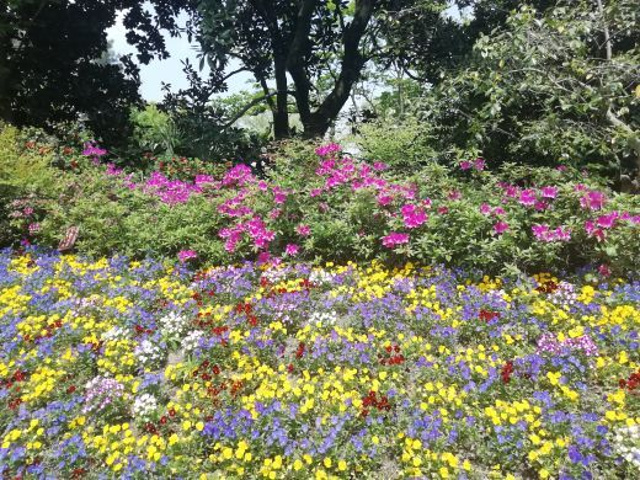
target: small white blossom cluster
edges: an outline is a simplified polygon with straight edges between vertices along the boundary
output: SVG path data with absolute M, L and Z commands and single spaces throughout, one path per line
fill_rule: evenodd
M 164 358 L 163 352 L 160 347 L 156 345 L 148 339 L 144 340 L 135 348 L 134 353 L 139 364 L 140 364 L 144 367 L 156 367 Z
M 101 340 L 104 342 L 122 340 L 128 338 L 128 333 L 126 329 L 118 326 L 114 326 L 109 330 L 101 334 Z
M 198 330 L 194 330 L 185 337 L 182 342 L 182 347 L 186 353 L 192 353 L 199 345 L 200 341 L 205 335 L 204 331 Z
M 577 301 L 578 295 L 573 284 L 565 281 L 560 281 L 556 290 L 549 296 L 549 300 L 553 303 L 557 305 L 573 305 Z
M 323 312 L 316 311 L 311 313 L 308 320 L 311 325 L 319 323 L 323 325 L 335 325 L 338 321 L 339 318 L 337 313 L 335 311 L 331 311 Z
M 163 336 L 170 337 L 177 337 L 181 335 L 184 331 L 187 326 L 188 322 L 187 317 L 183 315 L 176 312 L 172 312 L 162 317 L 159 321 L 159 327 L 161 332 Z
M 263 272 L 262 277 L 271 283 L 277 283 L 281 281 L 286 279 L 288 272 L 284 269 L 275 267 L 277 268 L 271 268 Z
M 137 397 L 134 402 L 132 406 L 132 413 L 134 417 L 138 417 L 144 420 L 149 420 L 157 408 L 157 400 L 153 395 L 145 393 Z
M 637 470 L 640 471 L 640 426 L 635 424 L 634 426 L 622 427 L 616 430 L 613 441 L 613 447 L 615 452 L 622 457 Z
M 309 281 L 313 284 L 320 285 L 330 283 L 334 280 L 335 275 L 329 272 L 322 269 L 314 269 L 309 276 Z

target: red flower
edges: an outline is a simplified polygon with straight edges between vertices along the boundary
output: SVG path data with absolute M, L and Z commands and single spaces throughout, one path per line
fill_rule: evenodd
M 502 382 L 505 384 L 509 383 L 512 375 L 514 371 L 513 363 L 512 361 L 508 361 L 503 367 L 501 373 Z

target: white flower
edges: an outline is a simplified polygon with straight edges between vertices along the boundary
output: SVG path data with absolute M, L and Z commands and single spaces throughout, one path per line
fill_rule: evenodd
M 128 331 L 122 327 L 114 326 L 109 330 L 101 334 L 101 340 L 104 342 L 126 339 L 128 336 Z
M 157 365 L 164 357 L 163 351 L 159 347 L 149 340 L 147 339 L 141 342 L 135 349 L 134 353 L 139 363 L 144 367 L 152 367 Z
M 169 337 L 175 337 L 181 335 L 184 331 L 187 326 L 188 322 L 187 317 L 176 312 L 171 312 L 158 320 L 160 330 L 163 335 Z
M 154 396 L 146 393 L 137 397 L 134 402 L 132 406 L 132 413 L 134 417 L 139 417 L 146 420 L 150 418 L 157 408 L 157 402 Z
M 339 318 L 337 313 L 335 311 L 321 312 L 316 312 L 311 313 L 308 320 L 310 324 L 332 325 L 336 324 Z
M 617 429 L 613 438 L 613 446 L 615 453 L 626 460 L 626 461 L 640 471 L 640 426 L 636 425 L 626 427 L 621 427 Z
M 201 340 L 206 334 L 202 331 L 198 330 L 194 330 L 185 337 L 182 342 L 182 347 L 186 353 L 192 353 L 199 345 Z
M 311 283 L 319 285 L 329 283 L 331 283 L 335 276 L 335 275 L 326 271 L 322 269 L 315 269 L 310 273 L 309 280 Z

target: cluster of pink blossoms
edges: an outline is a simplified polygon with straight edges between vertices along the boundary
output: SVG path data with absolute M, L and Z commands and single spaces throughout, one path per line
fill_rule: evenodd
M 612 229 L 617 225 L 619 221 L 627 221 L 634 224 L 640 224 L 640 215 L 633 216 L 630 212 L 623 212 L 622 214 L 617 211 L 613 211 L 606 214 L 599 216 L 595 221 L 591 220 L 587 220 L 585 223 L 585 230 L 590 237 L 594 237 L 599 241 L 604 241 L 606 238 L 606 232 Z
M 203 187 L 207 184 L 213 183 L 213 178 L 207 175 L 197 175 L 193 183 L 190 183 L 178 180 L 170 180 L 162 173 L 155 171 L 142 187 L 144 192 L 157 196 L 165 203 L 170 205 L 186 203 L 193 194 L 203 192 Z
M 382 243 L 385 247 L 389 248 L 393 248 L 397 246 L 397 245 L 406 244 L 409 242 L 409 234 L 403 233 L 393 232 L 382 238 Z
M 554 355 L 558 355 L 568 350 L 580 350 L 587 356 L 597 356 L 599 351 L 597 346 L 595 343 L 589 336 L 585 335 L 579 337 L 566 339 L 562 341 L 559 341 L 554 334 L 547 332 L 541 336 L 538 342 L 537 349 L 538 353 L 550 353 Z
M 576 191 L 585 191 L 584 195 L 581 197 L 580 202 L 582 208 L 590 210 L 600 210 L 603 208 L 607 201 L 606 195 L 602 192 L 595 190 L 587 190 L 584 185 L 576 185 Z
M 424 224 L 428 220 L 428 216 L 423 209 L 416 206 L 412 204 L 406 204 L 401 208 L 401 212 L 406 229 L 407 228 L 411 229 L 419 227 Z
M 225 249 L 230 253 L 235 251 L 237 244 L 242 238 L 243 234 L 247 234 L 252 239 L 254 246 L 260 249 L 267 249 L 270 242 L 274 240 L 275 236 L 275 232 L 269 230 L 264 222 L 261 218 L 256 216 L 247 221 L 239 223 L 231 227 L 220 229 L 219 236 L 225 240 Z
M 551 229 L 548 225 L 542 224 L 532 226 L 532 231 L 536 239 L 540 241 L 549 243 L 558 241 L 559 242 L 568 242 L 571 238 L 571 231 L 568 227 L 564 227 L 560 226 L 555 229 Z
M 478 171 L 484 170 L 486 166 L 486 161 L 482 158 L 479 157 L 472 161 L 465 160 L 460 162 L 460 169 L 464 171 L 467 170 L 474 169 Z

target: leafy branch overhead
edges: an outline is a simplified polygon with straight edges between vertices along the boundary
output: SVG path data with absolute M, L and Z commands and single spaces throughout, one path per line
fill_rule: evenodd
M 199 4 L 198 39 L 202 47 L 202 52 L 212 70 L 221 71 L 236 61 L 253 74 L 265 95 L 265 99 L 273 97 L 268 82 L 273 80 L 275 84 L 275 101 L 270 106 L 273 112 L 275 136 L 279 139 L 290 135 L 289 97 L 293 98 L 307 137 L 321 136 L 325 133 L 346 102 L 367 61 L 373 58 L 379 35 L 391 9 L 411 5 L 417 2 L 393 2 L 373 0 L 339 1 L 322 2 L 318 0 L 286 1 L 278 0 L 246 0 L 242 1 L 204 0 Z M 318 95 L 317 81 L 331 70 L 333 81 L 324 95 Z

